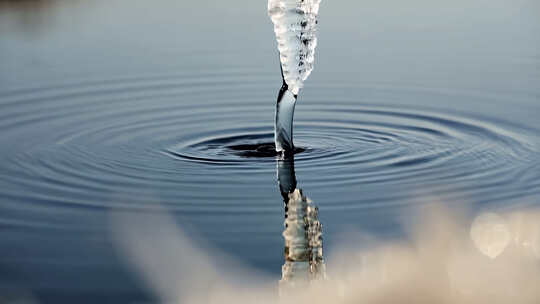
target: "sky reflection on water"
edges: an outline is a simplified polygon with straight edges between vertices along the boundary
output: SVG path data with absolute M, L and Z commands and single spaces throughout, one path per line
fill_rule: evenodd
M 264 2 L 244 0 L 232 4 L 222 1 L 60 1 L 5 1 L 0 1 L 0 189 L 0 289 L 6 293 L 46 303 L 138 302 L 154 298 L 132 272 L 132 257 L 159 297 L 168 297 L 183 277 L 169 265 L 196 262 L 204 269 L 194 282 L 218 282 L 234 277 L 241 283 L 223 287 L 220 293 L 194 292 L 193 297 L 208 295 L 224 300 L 239 290 L 255 297 L 276 291 L 284 260 L 282 195 L 276 188 L 275 158 L 244 157 L 229 147 L 251 147 L 271 142 L 277 88 L 281 83 L 274 35 Z M 419 0 L 405 3 L 396 0 L 367 2 L 349 1 L 322 1 L 320 13 L 316 66 L 298 99 L 295 118 L 295 143 L 303 151 L 295 156 L 296 174 L 302 189 L 319 207 L 318 220 L 324 224 L 324 245 L 329 284 L 319 290 L 336 299 L 377 303 L 409 296 L 417 302 L 470 303 L 538 301 L 537 212 L 540 200 L 540 8 L 537 0 L 511 0 L 434 2 Z M 170 218 L 161 226 L 133 224 L 122 230 L 125 244 L 110 235 L 110 213 L 138 217 L 160 214 L 164 208 Z M 441 201 L 443 212 L 418 216 L 435 201 Z M 223 264 L 213 255 L 230 257 L 236 264 L 216 274 Z M 316 291 L 303 295 L 315 301 L 333 302 Z M 144 266 L 146 253 L 157 265 Z M 188 260 L 179 253 L 193 247 L 204 247 L 187 252 Z M 448 216 L 465 208 L 464 216 Z

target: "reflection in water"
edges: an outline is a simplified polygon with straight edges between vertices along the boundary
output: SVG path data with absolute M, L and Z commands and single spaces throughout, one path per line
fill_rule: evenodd
M 311 200 L 304 195 L 301 189 L 298 189 L 294 169 L 294 157 L 277 160 L 277 171 L 279 187 L 285 206 L 285 228 L 283 235 L 285 242 L 285 262 L 282 268 L 282 278 L 280 282 L 280 293 L 284 293 L 300 284 L 320 279 L 325 277 L 325 265 L 323 259 L 322 226 L 318 219 L 318 208 L 313 204 Z

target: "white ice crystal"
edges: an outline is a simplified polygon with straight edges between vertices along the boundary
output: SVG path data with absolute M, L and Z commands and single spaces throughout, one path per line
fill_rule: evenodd
M 268 0 L 268 11 L 273 23 L 279 50 L 281 63 L 284 79 L 290 90 L 295 96 L 313 69 L 314 57 L 314 53 L 317 42 L 316 34 L 317 20 L 317 16 L 319 8 L 320 0 Z

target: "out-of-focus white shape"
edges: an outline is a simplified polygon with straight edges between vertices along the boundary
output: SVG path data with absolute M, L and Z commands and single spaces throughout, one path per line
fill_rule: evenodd
M 304 82 L 312 71 L 314 60 L 314 53 L 317 42 L 316 34 L 317 16 L 319 8 L 320 0 L 268 0 L 268 13 L 273 23 L 280 54 L 280 58 L 284 80 L 293 94 L 297 95 Z
M 113 236 L 119 250 L 143 275 L 150 287 L 157 292 L 164 302 L 172 303 L 180 299 L 184 300 L 192 293 L 199 294 L 203 293 L 203 289 L 211 282 L 217 282 L 221 281 L 215 268 L 209 263 L 210 259 L 205 251 L 196 248 L 177 228 L 172 218 L 165 213 L 144 215 L 125 213 L 114 213 L 111 218 Z
M 530 212 L 529 213 L 523 212 L 517 212 L 510 215 L 509 220 L 510 229 L 512 234 L 512 238 L 516 246 L 527 252 L 540 260 L 540 213 Z
M 114 240 L 120 252 L 128 262 L 133 263 L 164 303 L 252 304 L 335 303 L 366 303 L 375 304 L 402 303 L 404 298 L 410 303 L 479 304 L 500 304 L 505 303 L 540 304 L 540 270 L 537 259 L 524 258 L 521 244 L 527 243 L 534 238 L 540 217 L 538 211 L 528 210 L 509 214 L 484 214 L 476 218 L 472 230 L 462 229 L 462 221 L 450 217 L 448 212 L 437 214 L 423 213 L 418 228 L 408 241 L 379 240 L 369 237 L 358 238 L 356 233 L 349 234 L 344 240 L 349 245 L 331 259 L 332 277 L 313 281 L 313 258 L 286 261 L 278 292 L 286 297 L 278 297 L 275 281 L 259 280 L 255 273 L 245 271 L 237 264 L 221 258 L 224 253 L 208 248 L 204 249 L 192 243 L 175 225 L 173 219 L 150 213 L 123 212 L 111 217 Z M 297 205 L 290 215 L 309 225 L 303 231 L 294 223 L 290 236 L 305 244 L 305 240 L 310 239 L 317 243 L 323 239 L 310 237 L 310 223 L 315 224 L 316 216 L 297 206 L 311 206 L 307 198 L 297 189 L 293 175 L 286 177 L 284 172 L 280 172 L 280 187 L 286 191 L 283 199 Z M 491 260 L 479 254 L 469 241 L 472 236 L 496 234 L 497 238 L 508 233 L 513 248 L 497 259 Z M 0 294 L 0 303 L 6 298 L 5 294 Z
M 218 252 L 211 248 L 199 247 L 178 228 L 173 217 L 159 209 L 147 214 L 143 213 L 120 212 L 111 214 L 111 232 L 117 250 L 133 266 L 135 271 L 140 273 L 145 282 L 161 299 L 160 303 L 251 303 L 256 302 L 260 304 L 273 303 L 272 299 L 273 291 L 266 288 L 262 290 L 264 279 L 222 252 Z
M 511 236 L 507 222 L 500 216 L 494 213 L 483 213 L 475 218 L 471 226 L 470 235 L 477 249 L 485 255 L 493 259 L 500 255 L 506 248 L 511 240 Z

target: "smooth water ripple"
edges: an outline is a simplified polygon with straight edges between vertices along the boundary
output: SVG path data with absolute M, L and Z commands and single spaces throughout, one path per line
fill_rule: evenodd
M 507 212 L 540 205 L 540 89 L 539 24 L 535 0 L 499 1 L 487 10 L 483 1 L 450 2 L 443 6 L 426 3 L 326 1 L 317 16 L 319 1 L 270 0 L 274 30 L 263 3 L 248 0 L 234 6 L 222 1 L 140 1 L 135 5 L 127 1 L 0 1 L 0 291 L 0 300 L 46 303 L 150 302 L 143 282 L 138 282 L 126 262 L 137 252 L 118 252 L 111 231 L 111 218 L 120 213 L 140 218 L 166 212 L 186 236 L 210 250 L 199 250 L 215 265 L 224 256 L 231 256 L 245 266 L 270 275 L 274 292 L 284 263 L 284 216 L 288 214 L 277 186 L 274 123 L 277 89 L 284 86 L 276 53 L 294 92 L 309 78 L 298 96 L 287 94 L 281 109 L 284 116 L 277 124 L 292 141 L 292 113 L 294 104 L 295 174 L 303 194 L 317 204 L 319 212 L 307 222 L 324 224 L 324 259 L 330 281 L 340 282 L 348 273 L 335 270 L 335 253 L 346 244 L 365 246 L 364 234 L 379 240 L 408 240 L 409 224 L 423 223 L 413 212 L 439 202 L 450 209 L 501 214 L 515 239 L 497 259 L 506 255 L 516 243 L 524 244 L 534 239 L 525 232 L 535 231 L 536 215 L 524 221 L 505 219 Z M 126 231 L 136 247 L 155 250 L 148 262 L 181 262 L 185 247 L 157 225 L 129 221 Z M 393 248 L 382 251 L 381 263 L 358 256 L 339 259 L 346 268 L 362 267 L 365 280 L 353 280 L 346 290 L 371 289 L 400 259 Z M 482 222 L 471 241 L 468 224 L 456 223 L 460 229 L 433 230 L 431 225 L 422 225 L 436 247 L 455 231 L 477 253 L 492 245 L 488 238 L 498 221 Z M 481 273 L 490 278 L 482 269 L 463 265 L 451 278 L 466 292 L 480 281 L 469 273 Z M 417 271 L 428 287 L 435 278 L 422 270 L 433 268 L 415 248 L 403 264 Z M 162 268 L 174 293 L 183 292 L 176 267 Z M 511 286 L 520 286 L 507 271 L 495 271 Z M 516 235 L 513 227 L 522 223 L 532 225 Z M 447 259 L 434 252 L 430 259 L 447 263 Z M 316 40 L 316 71 L 310 76 Z M 309 249 L 316 253 L 322 245 L 316 242 Z M 425 294 L 413 288 L 413 295 Z M 381 289 L 384 296 L 393 290 Z
M 254 173 L 270 172 L 273 161 L 271 123 L 267 114 L 273 108 L 266 98 L 271 92 L 251 94 L 231 89 L 243 82 L 242 77 L 230 74 L 223 83 L 211 77 L 196 81 L 181 77 L 128 80 L 60 85 L 55 88 L 21 89 L 2 96 L 1 107 L 5 167 L 1 176 L 6 194 L 32 205 L 51 202 L 76 207 L 104 207 L 112 204 L 103 198 L 118 191 L 138 196 L 127 202 L 113 204 L 125 208 L 151 208 L 143 193 L 151 188 L 169 196 L 168 203 L 173 209 L 186 211 L 214 209 L 215 205 L 200 184 L 215 181 L 215 187 L 229 187 L 226 176 L 234 174 L 237 183 L 247 182 L 252 177 L 238 173 L 244 170 Z M 302 173 L 319 172 L 302 181 L 309 187 L 347 187 L 373 184 L 379 186 L 412 185 L 417 192 L 427 188 L 472 196 L 491 191 L 501 198 L 526 193 L 537 193 L 538 172 L 532 169 L 538 160 L 538 136 L 534 129 L 485 117 L 466 115 L 446 109 L 392 106 L 392 99 L 408 98 L 411 94 L 422 97 L 423 92 L 396 89 L 386 102 L 379 102 L 375 105 L 369 100 L 333 99 L 315 86 L 317 97 L 301 105 L 301 113 L 296 121 L 297 152 L 296 161 Z M 328 208 L 361 208 L 366 204 L 348 199 L 334 201 Z M 239 199 L 232 206 L 220 197 L 220 205 L 236 208 L 250 203 Z M 185 203 L 183 195 L 201 200 L 195 205 Z M 192 187 L 181 194 L 174 190 L 181 186 Z M 377 207 L 377 198 L 372 198 L 368 206 Z M 21 191 L 22 187 L 34 189 L 31 193 Z M 192 101 L 188 103 L 177 103 L 179 99 Z M 178 181 L 178 175 L 191 177 Z M 436 94 L 430 93 L 428 98 L 437 98 Z

